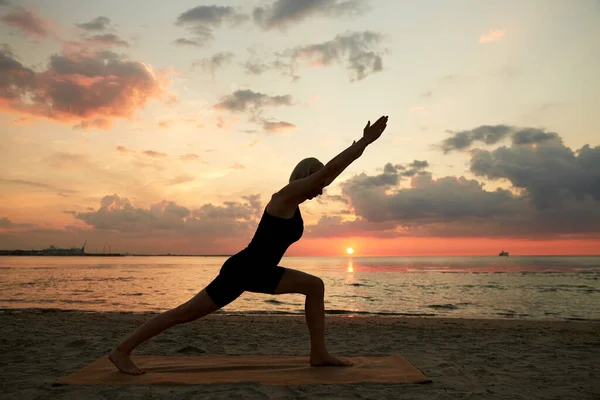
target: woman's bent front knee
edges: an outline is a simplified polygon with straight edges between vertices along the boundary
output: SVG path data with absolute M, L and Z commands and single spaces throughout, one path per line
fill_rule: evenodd
M 325 287 L 324 282 L 321 278 L 317 277 L 313 277 L 315 278 L 311 281 L 307 291 L 306 295 L 317 295 L 321 296 L 324 295 Z

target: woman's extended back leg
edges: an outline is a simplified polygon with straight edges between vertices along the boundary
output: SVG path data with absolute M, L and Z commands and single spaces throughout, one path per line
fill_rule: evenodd
M 157 315 L 147 321 L 133 332 L 112 351 L 109 356 L 112 363 L 122 372 L 134 375 L 138 375 L 144 372 L 135 365 L 131 360 L 130 355 L 134 348 L 167 329 L 175 325 L 193 321 L 209 314 L 219 309 L 207 293 L 205 288 L 191 299 L 177 307 Z

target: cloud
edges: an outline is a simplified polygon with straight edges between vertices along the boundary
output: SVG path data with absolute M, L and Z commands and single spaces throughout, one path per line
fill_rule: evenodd
M 278 121 L 274 122 L 268 121 L 264 121 L 262 125 L 264 130 L 269 133 L 283 133 L 290 130 L 296 129 L 296 125 L 283 121 Z
M 508 180 L 514 188 L 523 189 L 523 196 L 530 200 L 537 208 L 542 209 L 560 207 L 565 203 L 573 200 L 583 201 L 590 198 L 600 203 L 600 146 L 593 148 L 587 145 L 576 152 L 564 145 L 561 140 L 550 135 L 550 139 L 544 138 L 540 141 L 534 142 L 535 146 L 513 142 L 511 147 L 503 146 L 491 152 L 477 149 L 472 152 L 472 157 L 470 161 L 470 169 L 475 175 L 484 177 L 491 180 Z M 525 144 L 531 144 L 527 140 Z
M 473 143 L 478 142 L 482 142 L 489 145 L 496 144 L 514 131 L 513 127 L 505 125 L 482 125 L 482 126 L 469 130 L 456 132 L 448 131 L 454 135 L 444 140 L 439 146 L 444 153 L 447 153 L 453 151 L 468 150 Z
M 462 151 L 469 150 L 474 143 L 482 143 L 488 145 L 494 145 L 509 137 L 514 145 L 528 145 L 547 142 L 551 142 L 561 144 L 562 140 L 558 134 L 553 132 L 547 132 L 538 128 L 521 128 L 505 125 L 485 125 L 469 130 L 456 132 L 448 131 L 452 136 L 442 141 L 442 143 L 433 147 L 441 149 L 445 153 L 453 151 Z
M 66 193 L 71 194 L 78 192 L 75 190 L 61 188 L 47 183 L 18 179 L 6 179 L 0 178 L 0 183 L 9 184 L 19 185 L 48 190 L 53 191 L 60 193 Z
M 264 108 L 264 107 L 273 106 L 291 105 L 291 95 L 284 95 L 270 96 L 259 92 L 255 92 L 251 90 L 246 89 L 244 90 L 238 90 L 233 93 L 222 98 L 220 102 L 212 107 L 219 110 L 226 110 L 234 112 L 258 111 Z
M 383 35 L 372 31 L 348 32 L 338 35 L 334 39 L 321 43 L 295 47 L 284 51 L 279 55 L 280 59 L 273 65 L 281 71 L 295 77 L 295 66 L 299 59 L 308 61 L 308 65 L 314 67 L 325 67 L 337 63 L 344 63 L 350 74 L 350 81 L 362 80 L 372 73 L 379 72 L 383 69 L 382 52 L 378 50 L 378 45 L 383 41 Z
M 105 30 L 110 23 L 110 19 L 106 17 L 102 16 L 99 16 L 88 22 L 77 24 L 75 25 L 78 27 L 85 30 L 90 31 L 101 31 Z
M 102 34 L 90 36 L 85 38 L 85 42 L 89 44 L 94 44 L 107 47 L 116 46 L 129 47 L 129 43 L 118 36 L 118 35 L 110 33 Z
M 234 7 L 210 5 L 212 6 L 197 6 L 179 15 L 177 19 L 176 25 L 198 24 L 207 26 L 218 27 L 227 22 L 235 24 L 242 22 L 248 18 L 244 15 L 235 11 Z
M 141 153 L 149 157 L 156 158 L 165 158 L 169 156 L 166 154 L 167 153 L 157 152 L 153 150 L 146 150 Z
M 410 177 L 419 174 L 425 173 L 425 170 L 429 165 L 427 161 L 414 160 L 411 164 L 405 165 L 388 163 L 384 165 L 383 173 L 375 176 L 368 176 L 364 173 L 344 182 L 345 187 L 349 187 L 358 190 L 367 190 L 379 188 L 384 188 L 396 185 L 404 177 Z
M 271 6 L 259 7 L 254 8 L 252 15 L 256 24 L 266 30 L 274 28 L 281 28 L 306 19 L 312 16 L 321 15 L 330 17 L 351 16 L 357 16 L 365 13 L 368 9 L 366 1 L 356 0 L 341 1 L 335 0 L 309 0 L 305 1 L 291 0 L 277 0 Z
M 9 12 L 0 18 L 0 20 L 9 25 L 14 27 L 22 33 L 33 38 L 38 41 L 54 34 L 51 28 L 51 24 L 48 20 L 44 19 L 38 15 L 37 11 L 28 9 L 24 7 L 13 7 Z
M 184 38 L 179 38 L 174 41 L 175 45 L 188 46 L 200 47 L 204 46 L 204 42 L 201 42 L 197 40 L 193 40 Z
M 172 231 L 184 236 L 205 236 L 212 242 L 218 238 L 247 236 L 256 225 L 256 218 L 261 208 L 260 197 L 256 195 L 247 196 L 244 203 L 232 201 L 225 202 L 220 206 L 209 203 L 195 209 L 191 209 L 171 201 L 166 200 L 153 204 L 146 208 L 137 207 L 128 199 L 115 194 L 103 197 L 97 210 L 89 212 L 78 213 L 74 216 L 96 230 L 108 230 L 117 234 L 142 233 L 148 237 L 161 235 L 166 231 Z
M 106 120 L 131 117 L 137 109 L 144 107 L 149 100 L 166 96 L 165 85 L 166 78 L 156 76 L 149 66 L 141 62 L 132 61 L 109 51 L 63 55 L 56 54 L 51 57 L 46 71 L 36 72 L 24 66 L 4 51 L 0 50 L 0 108 L 9 111 L 64 122 L 82 121 L 79 127 L 98 126 L 98 120 L 106 127 Z
M 311 236 L 345 236 L 355 234 L 383 237 L 418 236 L 544 238 L 600 237 L 600 146 L 594 147 L 587 145 L 576 151 L 565 146 L 559 135 L 553 133 L 542 135 L 535 128 L 514 128 L 510 147 L 503 146 L 493 151 L 477 149 L 472 151 L 470 170 L 475 176 L 491 180 L 502 180 L 511 185 L 511 189 L 486 190 L 483 182 L 474 179 L 450 176 L 435 178 L 425 170 L 428 166 L 427 161 L 415 161 L 407 165 L 386 164 L 381 174 L 371 176 L 364 174 L 357 175 L 341 183 L 343 201 L 354 210 L 356 221 L 344 221 L 338 218 L 323 219 L 309 229 Z M 398 181 L 403 177 L 410 177 L 410 187 L 400 186 Z
M 243 165 L 238 163 L 234 163 L 233 165 L 229 167 L 229 169 L 238 170 L 244 170 L 247 168 Z
M 168 186 L 172 186 L 184 183 L 190 182 L 195 180 L 196 179 L 192 176 L 183 174 L 176 177 L 167 181 L 166 184 Z
M 216 70 L 225 66 L 234 58 L 234 54 L 229 52 L 220 52 L 215 54 L 210 58 L 206 58 L 195 62 L 191 65 L 195 68 L 198 67 L 209 73 L 214 77 Z
M 62 152 L 57 152 L 46 158 L 46 161 L 51 168 L 62 170 L 71 169 L 78 169 L 82 166 L 88 165 L 89 161 L 88 155 L 81 154 Z
M 80 123 L 73 126 L 73 129 L 78 130 L 87 130 L 95 128 L 103 130 L 109 130 L 112 126 L 112 121 L 105 118 L 96 118 L 96 119 L 85 121 L 81 121 Z
M 214 39 L 212 32 L 214 28 L 218 28 L 225 24 L 229 24 L 230 28 L 241 24 L 250 18 L 247 15 L 237 12 L 233 7 L 212 5 L 208 6 L 203 5 L 192 8 L 179 15 L 175 24 L 179 26 L 185 27 L 194 35 L 194 39 L 180 39 L 176 40 L 176 44 L 185 45 L 204 46 Z
M 174 121 L 170 120 L 161 120 L 157 123 L 159 127 L 163 129 L 167 129 L 171 126 Z
M 505 30 L 503 29 L 491 29 L 486 33 L 481 35 L 479 39 L 479 43 L 488 43 L 497 41 L 501 40 L 504 36 L 505 34 Z
M 243 64 L 246 73 L 248 74 L 255 75 L 259 75 L 265 72 L 271 68 L 272 67 L 267 64 L 262 62 L 256 61 L 255 62 L 251 61 L 248 61 Z
M 266 107 L 283 106 L 288 106 L 292 105 L 292 100 L 290 95 L 280 95 L 272 96 L 246 89 L 247 90 L 238 90 L 231 94 L 223 97 L 219 103 L 212 107 L 217 110 L 226 110 L 231 112 L 246 113 L 250 114 L 249 121 L 261 125 L 266 133 L 278 133 L 295 128 L 294 124 L 282 121 L 270 121 L 261 115 Z M 221 128 L 231 126 L 231 122 L 235 123 L 238 120 L 228 121 L 222 116 L 217 116 L 217 126 Z
M 200 157 L 196 154 L 190 153 L 179 156 L 181 157 L 178 158 L 183 161 L 196 161 L 200 160 Z

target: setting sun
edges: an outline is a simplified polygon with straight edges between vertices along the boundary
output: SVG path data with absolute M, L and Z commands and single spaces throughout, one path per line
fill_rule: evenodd
M 352 253 L 354 252 L 353 248 L 348 247 L 346 251 L 348 255 L 354 254 Z

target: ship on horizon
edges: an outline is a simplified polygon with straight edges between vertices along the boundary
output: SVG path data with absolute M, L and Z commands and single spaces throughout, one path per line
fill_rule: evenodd
M 503 250 L 499 253 L 499 256 L 503 256 L 508 257 L 509 255 L 509 253 Z

